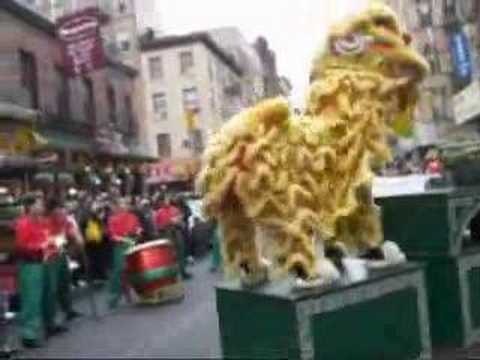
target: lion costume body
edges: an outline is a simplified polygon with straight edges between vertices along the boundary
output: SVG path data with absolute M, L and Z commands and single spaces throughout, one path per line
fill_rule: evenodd
M 267 251 L 273 268 L 283 273 L 291 272 L 308 282 L 323 277 L 318 264 L 324 257 L 316 251 L 318 240 L 327 247 L 341 244 L 352 255 L 381 246 L 383 240 L 379 212 L 371 196 L 372 167 L 379 167 L 390 159 L 388 140 L 392 130 L 401 131 L 408 127 L 416 100 L 416 86 L 428 71 L 428 64 L 411 48 L 409 36 L 403 32 L 393 12 L 385 6 L 376 4 L 371 6 L 366 12 L 332 29 L 328 39 L 327 49 L 321 52 L 314 61 L 306 113 L 301 116 L 293 116 L 286 101 L 280 98 L 267 100 L 233 117 L 211 140 L 204 155 L 204 166 L 198 180 L 198 189 L 204 196 L 204 210 L 209 217 L 217 219 L 223 232 L 223 252 L 226 269 L 231 273 L 239 273 L 253 281 L 264 278 L 265 266 L 262 258 Z M 256 240 L 259 236 L 268 239 L 267 247 Z

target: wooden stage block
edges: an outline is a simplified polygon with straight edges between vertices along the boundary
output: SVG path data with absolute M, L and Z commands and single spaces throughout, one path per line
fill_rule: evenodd
M 217 306 L 224 359 L 236 358 L 251 359 L 259 358 L 272 359 L 364 360 L 381 359 L 397 360 L 430 359 L 431 353 L 427 303 L 423 270 L 421 266 L 409 264 L 394 268 L 372 271 L 368 280 L 349 284 L 330 286 L 319 289 L 292 293 L 292 283 L 288 280 L 268 284 L 258 289 L 248 290 L 240 288 L 239 283 L 225 283 L 217 288 Z

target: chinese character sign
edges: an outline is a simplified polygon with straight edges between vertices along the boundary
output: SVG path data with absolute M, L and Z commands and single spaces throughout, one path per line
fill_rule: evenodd
M 60 18 L 57 23 L 57 35 L 63 46 L 63 57 L 65 72 L 71 77 L 82 75 L 105 66 L 106 61 L 100 31 L 101 22 L 98 9 L 96 8 L 88 8 L 70 15 Z

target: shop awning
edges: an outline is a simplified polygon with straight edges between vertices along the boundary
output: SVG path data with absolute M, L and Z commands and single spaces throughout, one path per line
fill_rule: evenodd
M 89 139 L 82 136 L 77 135 L 53 130 L 47 130 L 41 129 L 33 131 L 33 136 L 35 140 L 37 148 L 45 148 L 57 150 L 63 150 L 65 149 L 77 151 L 83 151 L 88 152 L 93 150 L 94 146 L 93 142 Z
M 37 119 L 39 114 L 38 111 L 20 106 L 12 103 L 4 102 L 0 101 L 0 119 L 17 120 L 23 122 L 29 122 L 29 123 L 33 122 Z
M 35 159 L 27 156 L 17 155 L 5 155 L 1 154 L 0 157 L 0 169 L 17 169 L 17 168 L 21 169 L 36 168 L 38 164 Z

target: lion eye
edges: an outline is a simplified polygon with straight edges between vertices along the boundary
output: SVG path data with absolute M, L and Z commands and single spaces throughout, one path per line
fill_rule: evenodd
M 378 18 L 374 19 L 374 22 L 375 26 L 380 27 L 382 27 L 392 32 L 398 33 L 396 32 L 398 32 L 396 27 L 394 23 L 391 19 L 385 18 L 381 17 L 383 18 Z

